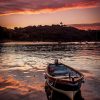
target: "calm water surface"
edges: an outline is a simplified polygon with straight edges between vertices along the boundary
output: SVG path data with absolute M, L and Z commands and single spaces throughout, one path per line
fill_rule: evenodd
M 84 74 L 85 76 L 85 82 L 82 87 L 82 95 L 85 100 L 100 100 L 100 60 L 100 43 L 98 42 L 94 43 L 94 42 L 87 43 L 83 42 L 80 43 L 76 42 L 71 42 L 73 43 L 59 44 L 37 44 L 21 44 L 13 43 L 15 44 L 10 43 L 6 44 L 0 44 L 0 75 L 4 76 L 5 78 L 9 76 L 10 75 L 16 79 L 19 80 L 21 80 L 28 83 L 28 84 L 32 84 L 32 78 L 34 75 L 33 70 L 34 68 L 34 71 L 44 71 L 46 67 L 46 66 L 49 62 L 53 62 L 55 58 L 59 59 L 59 61 L 72 67 L 78 70 Z M 38 82 L 44 81 L 43 76 L 39 77 L 38 78 Z

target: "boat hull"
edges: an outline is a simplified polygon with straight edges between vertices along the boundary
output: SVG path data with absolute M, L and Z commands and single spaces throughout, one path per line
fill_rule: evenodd
M 75 100 L 73 98 L 75 97 L 76 93 L 80 90 L 82 82 L 83 82 L 84 77 L 81 73 L 77 71 L 72 68 L 69 67 L 64 65 L 66 67 L 67 67 L 67 71 L 68 69 L 72 70 L 69 72 L 73 71 L 76 75 L 76 72 L 78 74 L 78 78 L 76 77 L 77 78 L 73 77 L 75 78 L 69 76 L 69 77 L 63 75 L 63 78 L 62 75 L 58 75 L 58 74 L 57 72 L 57 76 L 53 74 L 51 74 L 48 69 L 48 68 L 51 64 L 47 67 L 47 70 L 45 76 L 46 80 L 45 85 L 45 90 L 47 94 L 47 96 L 49 99 L 47 100 L 52 100 L 48 97 L 51 96 L 52 93 L 50 92 L 54 91 L 65 95 L 71 100 Z M 64 64 L 60 64 L 60 66 L 62 65 Z
M 81 94 L 81 90 L 73 91 L 63 91 L 63 92 L 59 90 L 55 90 L 57 89 L 51 87 L 51 86 L 46 83 L 48 82 L 45 82 L 45 90 L 47 97 L 48 100 L 84 100 L 84 99 Z

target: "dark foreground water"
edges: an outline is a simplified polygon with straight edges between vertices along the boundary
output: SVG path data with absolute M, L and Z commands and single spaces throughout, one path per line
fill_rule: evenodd
M 100 100 L 100 43 L 98 42 L 89 42 L 91 43 L 84 42 L 78 43 L 80 42 L 73 42 L 69 43 L 60 44 L 44 43 L 38 43 L 40 44 L 34 43 L 12 43 L 0 44 L 0 79 L 1 81 L 0 86 L 1 84 L 0 93 L 2 94 L 6 94 L 9 89 L 10 88 L 11 88 L 10 91 L 11 93 L 11 89 L 15 89 L 15 87 L 18 89 L 17 92 L 13 91 L 13 97 L 20 92 L 21 96 L 26 95 L 33 89 L 33 88 L 29 86 L 38 86 L 38 82 L 40 84 L 44 83 L 45 78 L 44 80 L 43 74 L 45 70 L 46 66 L 49 62 L 53 62 L 55 58 L 59 59 L 59 61 L 72 67 L 78 70 L 84 74 L 85 76 L 85 82 L 82 86 L 81 90 L 82 96 L 85 100 Z M 22 99 L 23 98 L 22 96 L 21 100 L 36 100 L 40 95 L 33 97 L 32 96 L 32 95 L 27 98 L 27 96 Z M 42 90 L 41 88 L 37 89 L 37 90 L 41 95 Z M 1 92 L 6 89 L 6 92 Z M 16 95 L 16 97 L 15 100 L 17 100 L 18 99 Z M 22 83 L 26 85 L 23 86 Z M 35 77 L 36 79 L 36 80 L 34 79 Z M 39 86 L 42 87 L 44 86 Z

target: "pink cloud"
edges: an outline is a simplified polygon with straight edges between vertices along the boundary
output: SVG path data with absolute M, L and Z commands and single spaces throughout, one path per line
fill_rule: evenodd
M 0 0 L 0 15 L 12 14 L 17 13 L 34 13 L 32 14 L 36 13 L 45 12 L 49 12 L 59 10 L 66 9 L 81 8 L 89 8 L 96 7 L 100 7 L 100 1 L 98 0 Z

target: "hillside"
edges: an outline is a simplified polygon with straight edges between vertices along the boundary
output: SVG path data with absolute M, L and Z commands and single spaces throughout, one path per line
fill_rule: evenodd
M 69 41 L 100 41 L 100 30 L 80 30 L 76 28 L 67 26 L 65 25 L 54 25 L 50 26 L 46 25 L 44 26 L 38 25 L 40 26 L 29 26 L 22 28 L 15 27 L 14 29 L 8 29 L 5 27 L 0 26 L 0 39 L 1 43 L 3 41 L 66 41 L 64 42 Z

